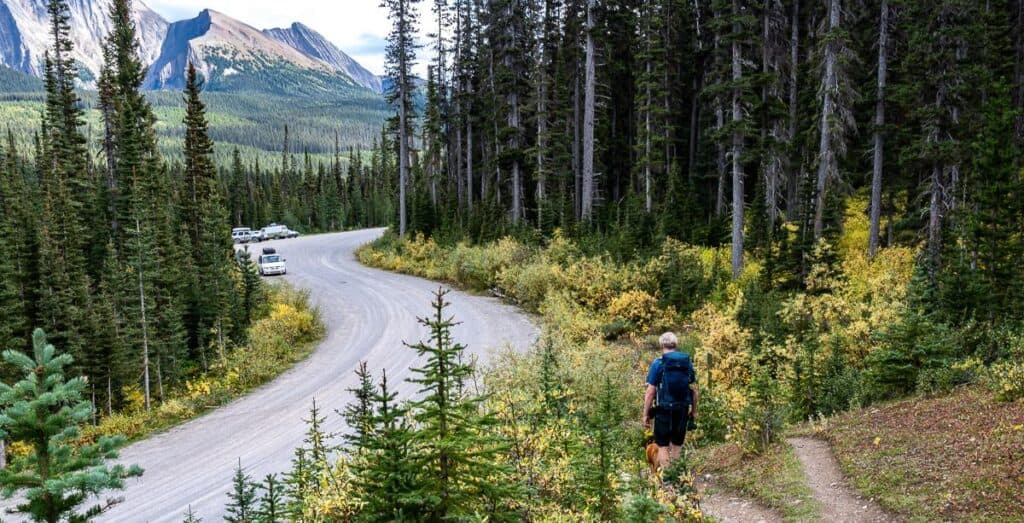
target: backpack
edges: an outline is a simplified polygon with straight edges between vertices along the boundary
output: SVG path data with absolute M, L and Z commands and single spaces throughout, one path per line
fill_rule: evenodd
M 658 388 L 657 401 L 659 409 L 670 411 L 684 410 L 690 403 L 690 374 L 692 366 L 688 355 L 680 352 L 666 353 L 661 359 L 662 363 L 662 377 Z

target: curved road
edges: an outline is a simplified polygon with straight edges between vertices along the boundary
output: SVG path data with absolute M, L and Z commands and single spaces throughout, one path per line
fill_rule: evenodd
M 419 341 L 426 334 L 415 318 L 429 314 L 431 294 L 439 284 L 422 279 L 365 268 L 355 258 L 352 251 L 382 234 L 380 229 L 268 242 L 252 247 L 275 246 L 288 260 L 289 273 L 285 278 L 297 286 L 310 290 L 327 326 L 327 337 L 309 358 L 264 387 L 205 416 L 122 450 L 122 462 L 139 464 L 146 470 L 142 478 L 130 481 L 122 495 L 126 500 L 102 516 L 102 521 L 133 522 L 179 522 L 189 506 L 206 521 L 219 521 L 230 489 L 232 472 L 239 459 L 247 473 L 254 478 L 287 471 L 295 447 L 302 443 L 305 419 L 315 397 L 327 419 L 326 430 L 341 431 L 344 423 L 335 412 L 351 400 L 346 390 L 355 386 L 353 371 L 360 361 L 366 360 L 377 378 L 384 367 L 392 384 L 405 380 L 416 354 L 401 343 Z M 455 338 L 483 359 L 495 349 L 509 345 L 522 351 L 536 338 L 536 330 L 526 316 L 494 299 L 454 292 L 449 295 L 450 311 L 461 324 L 455 328 Z M 397 390 L 401 398 L 408 398 L 416 389 L 404 382 Z

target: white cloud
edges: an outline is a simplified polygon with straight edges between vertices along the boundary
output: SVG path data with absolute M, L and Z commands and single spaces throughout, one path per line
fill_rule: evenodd
M 171 22 L 195 17 L 203 9 L 213 9 L 260 29 L 289 26 L 292 22 L 300 22 L 321 33 L 341 49 L 375 74 L 382 74 L 384 69 L 384 40 L 391 28 L 386 9 L 379 6 L 380 0 L 141 0 Z M 428 48 L 423 48 L 416 72 L 425 75 L 426 67 L 424 63 L 429 53 Z M 421 25 L 431 25 L 427 1 L 420 4 L 424 15 L 421 19 Z M 426 28 L 421 28 L 423 36 L 428 32 Z

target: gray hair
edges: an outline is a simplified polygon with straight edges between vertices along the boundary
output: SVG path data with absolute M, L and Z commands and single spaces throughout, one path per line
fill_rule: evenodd
M 676 335 L 672 332 L 666 332 L 660 336 L 659 340 L 659 344 L 661 348 L 669 348 L 673 349 L 678 347 L 678 339 Z

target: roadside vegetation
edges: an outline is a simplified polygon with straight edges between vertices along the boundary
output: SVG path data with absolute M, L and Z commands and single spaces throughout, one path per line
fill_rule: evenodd
M 145 408 L 144 399 L 139 387 L 131 387 L 125 391 L 126 405 L 121 411 L 101 418 L 98 424 L 87 428 L 83 433 L 84 438 L 91 439 L 102 436 L 124 435 L 131 441 L 142 439 L 209 412 L 273 380 L 309 355 L 325 333 L 325 327 L 317 310 L 309 303 L 309 292 L 295 289 L 284 282 L 267 287 L 266 300 L 256 311 L 257 315 L 243 342 L 236 346 L 225 347 L 224 352 L 217 355 L 209 370 L 185 379 L 184 384 L 167 390 L 162 401 L 148 412 Z
M 797 461 L 781 438 L 793 426 L 911 394 L 943 395 L 971 383 L 988 404 L 1019 405 L 1020 381 L 1011 377 L 1022 368 L 1017 342 L 980 327 L 955 331 L 918 313 L 920 280 L 915 276 L 917 255 L 912 248 L 893 247 L 880 250 L 872 262 L 861 244 L 867 223 L 850 214 L 841 237 L 818 244 L 804 290 L 785 290 L 766 278 L 765 260 L 752 259 L 738 279 L 731 278 L 728 249 L 695 246 L 668 239 L 647 255 L 625 259 L 613 257 L 558 232 L 548 241 L 506 237 L 488 244 L 446 243 L 418 234 L 404 241 L 391 233 L 358 251 L 359 260 L 372 266 L 444 281 L 467 289 L 500 295 L 539 315 L 545 333 L 542 342 L 528 355 L 506 354 L 484 373 L 484 382 L 512 452 L 508 458 L 522 480 L 537 487 L 536 507 L 543 512 L 563 510 L 567 517 L 586 513 L 601 504 L 600 498 L 577 497 L 573 478 L 574 448 L 604 447 L 591 431 L 576 429 L 603 415 L 613 436 L 607 441 L 609 474 L 619 478 L 609 495 L 618 499 L 616 513 L 624 515 L 643 487 L 639 395 L 648 363 L 656 357 L 652 336 L 665 328 L 685 332 L 685 347 L 695 358 L 703 392 L 698 430 L 687 438 L 692 447 L 704 448 L 691 463 L 693 474 L 712 473 L 719 487 L 742 491 L 794 520 L 812 518 L 816 511 Z M 978 358 L 952 356 L 976 350 L 979 340 L 998 356 L 990 366 Z M 871 498 L 881 493 L 862 488 L 877 479 L 869 474 L 853 483 Z M 944 504 L 938 489 L 917 501 Z M 887 470 L 881 463 L 861 463 L 849 469 Z M 982 483 L 966 483 L 962 489 L 984 496 Z

